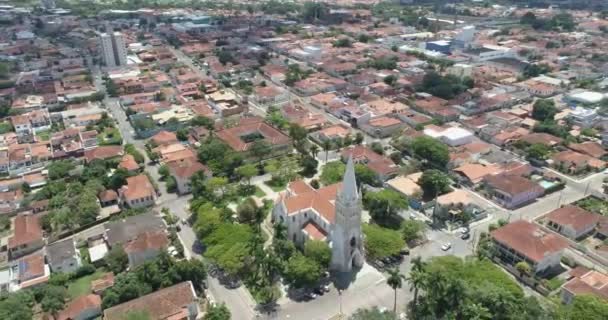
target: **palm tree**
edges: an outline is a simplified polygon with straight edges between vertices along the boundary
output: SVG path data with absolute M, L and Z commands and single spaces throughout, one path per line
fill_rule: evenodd
M 418 297 L 418 293 L 419 289 L 423 286 L 426 278 L 425 270 L 426 266 L 425 262 L 422 261 L 420 255 L 411 259 L 412 267 L 410 272 L 410 276 L 406 280 L 410 283 L 411 288 L 414 292 L 413 307 L 415 308 L 417 304 Z
M 387 284 L 394 290 L 394 306 L 393 311 L 396 315 L 397 293 L 397 289 L 402 287 L 405 276 L 399 273 L 399 269 L 395 268 L 391 270 L 389 270 L 389 276 L 387 280 Z
M 325 161 L 327 164 L 328 156 L 328 151 L 329 151 L 331 147 L 331 143 L 330 140 L 324 140 L 322 145 L 323 149 L 325 152 Z
M 319 148 L 316 144 L 312 144 L 310 148 L 309 149 L 314 159 L 315 157 L 316 159 L 317 154 L 319 150 Z

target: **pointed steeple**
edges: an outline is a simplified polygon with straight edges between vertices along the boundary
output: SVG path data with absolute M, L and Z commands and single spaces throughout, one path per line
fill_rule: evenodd
M 354 162 L 353 164 L 352 153 L 348 159 L 342 184 L 342 188 L 340 192 L 340 197 L 346 200 L 353 200 L 358 199 L 358 194 L 356 180 Z

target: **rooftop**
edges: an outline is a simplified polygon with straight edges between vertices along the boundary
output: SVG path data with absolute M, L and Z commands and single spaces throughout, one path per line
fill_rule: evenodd
M 545 232 L 534 224 L 524 220 L 517 220 L 495 230 L 491 234 L 494 240 L 512 249 L 526 257 L 532 261 L 537 262 L 541 261 L 546 256 L 563 250 L 568 246 L 568 242 L 563 238 L 557 234 Z

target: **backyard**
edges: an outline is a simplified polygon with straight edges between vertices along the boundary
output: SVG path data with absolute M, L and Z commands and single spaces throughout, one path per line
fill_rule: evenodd
M 68 285 L 68 294 L 72 299 L 89 293 L 91 292 L 91 282 L 100 278 L 104 273 L 108 272 L 102 268 L 98 268 L 95 273 L 72 280 Z

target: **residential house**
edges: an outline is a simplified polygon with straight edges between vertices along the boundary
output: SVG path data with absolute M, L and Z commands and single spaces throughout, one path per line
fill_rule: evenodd
M 574 151 L 568 150 L 553 154 L 550 160 L 552 162 L 552 166 L 562 171 L 572 174 L 577 174 L 582 173 L 586 171 L 598 171 L 603 170 L 606 166 L 606 162 L 587 155 L 576 152 Z
M 85 161 L 88 163 L 96 159 L 105 160 L 118 159 L 124 155 L 123 148 L 122 146 L 112 145 L 106 146 L 99 146 L 93 149 L 85 150 L 84 155 Z
M 517 220 L 495 230 L 491 232 L 491 236 L 500 257 L 507 263 L 513 266 L 522 261 L 526 262 L 531 268 L 533 274 L 538 274 L 559 267 L 563 250 L 568 247 L 568 243 L 565 239 L 558 235 L 550 232 L 545 232 L 538 226 L 533 223 L 523 220 Z
M 182 195 L 192 192 L 191 179 L 197 172 L 204 172 L 207 177 L 211 177 L 211 171 L 204 165 L 197 161 L 193 159 L 189 159 L 184 161 L 177 161 L 171 162 L 167 165 L 171 176 L 175 178 L 178 193 Z
M 404 126 L 406 125 L 397 118 L 390 117 L 386 116 L 382 116 L 370 119 L 366 124 L 361 124 L 360 126 L 361 130 L 374 137 L 379 138 L 384 138 L 388 137 L 401 130 Z
M 149 294 L 123 303 L 104 310 L 103 317 L 104 320 L 123 320 L 125 314 L 134 311 L 145 311 L 151 319 L 176 320 L 195 320 L 199 314 L 198 298 L 191 281 L 180 283 L 170 287 L 164 288 Z
M 488 193 L 489 198 L 493 200 L 508 209 L 512 209 L 534 201 L 536 199 L 544 194 L 544 188 L 527 178 L 514 174 L 499 174 L 497 175 L 491 175 L 484 177 L 483 182 Z
M 562 143 L 563 139 L 560 138 L 547 133 L 530 133 L 530 134 L 523 136 L 520 140 L 532 145 L 533 144 L 541 144 L 552 147 L 558 144 Z
M 273 106 L 279 106 L 289 102 L 290 98 L 289 92 L 285 90 L 275 86 L 266 86 L 262 87 L 257 87 L 253 90 L 252 97 L 252 102 L 260 106 L 266 107 Z
M 462 145 L 472 143 L 474 134 L 467 130 L 459 127 L 453 126 L 445 128 L 433 125 L 429 125 L 424 128 L 424 134 L 433 138 L 437 139 L 450 146 L 454 147 Z
M 600 144 L 596 142 L 585 142 L 581 143 L 568 144 L 568 147 L 573 150 L 580 153 L 599 159 L 604 158 L 608 153 L 608 151 Z
M 127 184 L 119 189 L 119 194 L 121 199 L 121 203 L 131 208 L 140 208 L 152 206 L 156 200 L 156 192 L 154 187 L 150 181 L 147 175 L 143 174 L 126 178 Z
M 94 319 L 101 315 L 102 308 L 102 301 L 100 296 L 96 294 L 89 294 L 80 296 L 73 299 L 65 305 L 64 309 L 59 312 L 54 320 L 87 320 Z
M 321 129 L 327 122 L 325 115 L 318 113 L 312 113 L 306 109 L 300 106 L 292 105 L 287 105 L 281 108 L 281 113 L 289 122 L 294 123 L 305 129 L 309 131 L 313 131 Z
M 153 213 L 139 214 L 141 215 L 132 216 L 119 220 L 107 222 L 105 225 L 105 239 L 109 246 L 113 247 L 117 245 L 121 246 L 145 232 L 153 232 L 166 230 L 166 225 L 163 219 L 159 216 Z
M 140 167 L 138 163 L 135 160 L 134 156 L 130 154 L 125 154 L 120 161 L 118 165 L 118 168 L 124 169 L 129 172 L 132 173 L 139 171 Z
M 581 266 L 579 266 L 569 271 L 569 280 L 561 287 L 561 296 L 563 304 L 569 304 L 573 302 L 575 297 L 583 295 L 590 295 L 595 296 L 605 301 L 608 301 L 608 275 L 595 270 L 591 270 Z
M 66 273 L 71 273 L 76 271 L 82 265 L 79 251 L 75 247 L 74 238 L 69 238 L 57 241 L 46 246 L 46 254 L 48 263 L 52 272 L 55 273 L 61 272 Z
M 123 246 L 128 258 L 130 268 L 134 268 L 144 263 L 145 262 L 155 258 L 160 252 L 166 249 L 170 242 L 165 231 L 147 231 L 138 235 L 127 242 Z
M 554 210 L 547 214 L 545 218 L 547 221 L 547 226 L 566 237 L 570 239 L 575 240 L 582 238 L 590 234 L 594 231 L 600 220 L 601 216 L 583 209 L 579 207 L 571 205 L 567 205 Z
M 37 110 L 31 111 L 25 114 L 13 116 L 10 119 L 16 133 L 19 138 L 26 138 L 32 136 L 37 133 L 45 130 L 49 130 L 51 126 L 51 118 L 49 114 L 48 110 L 44 109 Z
M 290 150 L 291 141 L 289 137 L 280 131 L 267 124 L 260 118 L 255 117 L 253 118 L 241 118 L 239 124 L 233 127 L 220 130 L 216 133 L 217 138 L 221 140 L 237 152 L 247 152 L 251 146 L 255 141 L 265 141 L 271 146 L 272 152 L 268 156 L 279 153 L 284 153 Z
M 102 207 L 106 207 L 114 205 L 117 205 L 119 200 L 119 196 L 117 192 L 111 189 L 101 191 L 98 195 L 98 198 Z
M 351 156 L 355 164 L 361 164 L 365 165 L 370 169 L 375 172 L 377 176 L 381 181 L 385 181 L 397 175 L 399 168 L 393 161 L 383 156 L 376 153 L 365 146 L 358 145 L 356 146 L 352 146 L 342 149 L 341 156 L 342 160 L 345 161 Z
M 50 271 L 49 267 L 45 262 L 44 255 L 40 252 L 23 257 L 20 259 L 11 267 L 14 279 L 17 281 L 17 289 L 23 289 L 32 287 L 47 283 L 50 277 Z
M 9 254 L 12 259 L 28 254 L 40 249 L 44 246 L 43 235 L 38 216 L 26 215 L 19 215 L 13 219 L 13 234 L 8 241 L 8 246 Z
M 149 141 L 155 146 L 161 146 L 174 144 L 179 142 L 175 133 L 168 131 L 165 130 L 161 130 L 150 138 Z
M 325 141 L 335 142 L 339 139 L 343 139 L 350 135 L 351 135 L 351 131 L 349 127 L 345 125 L 341 124 L 337 124 L 330 126 L 317 131 L 310 134 L 312 138 L 322 143 Z

